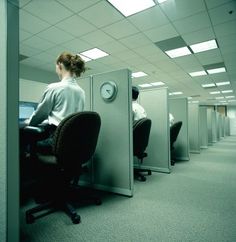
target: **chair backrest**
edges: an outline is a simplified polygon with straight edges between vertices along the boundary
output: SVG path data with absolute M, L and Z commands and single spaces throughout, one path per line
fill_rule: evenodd
M 80 169 L 83 163 L 87 162 L 91 158 L 95 151 L 96 147 L 101 124 L 101 120 L 99 114 L 95 112 L 89 111 L 85 111 L 83 112 L 79 112 L 71 115 L 62 120 L 56 130 L 54 135 L 54 139 L 53 152 L 57 159 L 57 161 L 64 169 L 68 169 L 72 171 L 75 169 Z
M 150 132 L 151 126 L 151 120 L 147 118 L 142 118 L 142 119 L 135 121 L 133 125 L 133 154 L 138 157 L 143 154 L 148 144 Z
M 182 121 L 179 121 L 175 123 L 170 127 L 170 138 L 171 148 L 173 148 L 173 145 L 177 138 L 179 133 L 182 126 Z

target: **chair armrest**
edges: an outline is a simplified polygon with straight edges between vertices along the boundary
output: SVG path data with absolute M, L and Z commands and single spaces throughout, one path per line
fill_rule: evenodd
M 37 140 L 41 140 L 47 138 L 47 133 L 43 127 L 27 126 L 23 129 L 24 134 L 32 139 Z

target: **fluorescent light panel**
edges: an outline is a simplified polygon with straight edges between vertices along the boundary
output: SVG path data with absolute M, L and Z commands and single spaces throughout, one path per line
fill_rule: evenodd
M 193 77 L 199 76 L 203 76 L 208 74 L 204 71 L 198 71 L 196 72 L 192 72 L 188 74 Z
M 86 62 L 93 60 L 89 58 L 80 54 L 77 54 Z
M 215 87 L 215 84 L 213 83 L 210 83 L 206 84 L 202 84 L 202 87 L 206 88 L 207 87 Z
M 208 74 L 214 74 L 219 73 L 226 72 L 226 71 L 225 67 L 219 67 L 221 68 L 209 69 L 207 70 Z
M 228 102 L 236 102 L 236 100 L 228 100 Z
M 222 93 L 232 93 L 234 91 L 232 90 L 226 90 L 222 91 Z
M 109 2 L 119 11 L 126 17 L 127 17 L 131 15 L 142 11 L 151 7 L 155 6 L 155 2 L 152 0 L 127 0 L 129 1 L 121 0 L 106 0 Z
M 218 96 L 220 97 L 215 97 L 215 99 L 224 99 L 224 97 L 222 96 Z
M 148 87 L 152 87 L 152 85 L 150 84 L 140 84 L 139 86 L 143 88 Z
M 132 77 L 136 78 L 140 77 L 147 76 L 147 74 L 143 72 L 134 72 L 133 74 L 132 72 Z
M 173 92 L 169 94 L 171 95 L 180 95 L 184 93 L 182 92 L 178 91 L 180 92 Z
M 209 50 L 218 48 L 217 44 L 215 40 L 210 40 L 208 41 L 207 41 L 191 45 L 190 46 L 190 47 L 194 53 L 197 53 Z
M 109 54 L 97 48 L 93 48 L 93 49 L 88 50 L 81 53 L 79 54 L 81 55 L 94 60 L 100 58 L 104 57 L 109 55 Z
M 168 0 L 157 0 L 158 3 L 162 3 Z
M 165 52 L 170 58 L 174 58 L 182 56 L 190 55 L 191 53 L 189 49 L 187 48 L 189 47 L 183 47 L 179 48 L 166 51 Z
M 225 98 L 229 99 L 230 98 L 235 98 L 235 96 L 226 96 Z
M 220 91 L 214 91 L 212 92 L 209 93 L 214 95 L 215 94 L 220 94 Z
M 220 82 L 216 83 L 216 87 L 217 86 L 229 85 L 231 83 L 228 81 L 226 82 Z
M 149 83 L 153 86 L 161 86 L 166 84 L 162 82 L 155 82 L 153 83 Z

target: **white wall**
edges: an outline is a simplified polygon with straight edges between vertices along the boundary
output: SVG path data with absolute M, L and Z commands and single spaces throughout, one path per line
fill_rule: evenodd
M 227 116 L 229 117 L 230 121 L 230 135 L 236 135 L 236 106 L 228 106 L 227 109 Z

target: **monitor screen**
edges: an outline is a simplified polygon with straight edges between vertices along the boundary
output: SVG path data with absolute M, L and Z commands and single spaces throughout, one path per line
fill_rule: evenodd
M 30 118 L 30 117 L 35 110 L 37 106 L 37 103 L 29 102 L 20 102 L 19 105 L 19 118 L 20 120 L 24 120 Z

